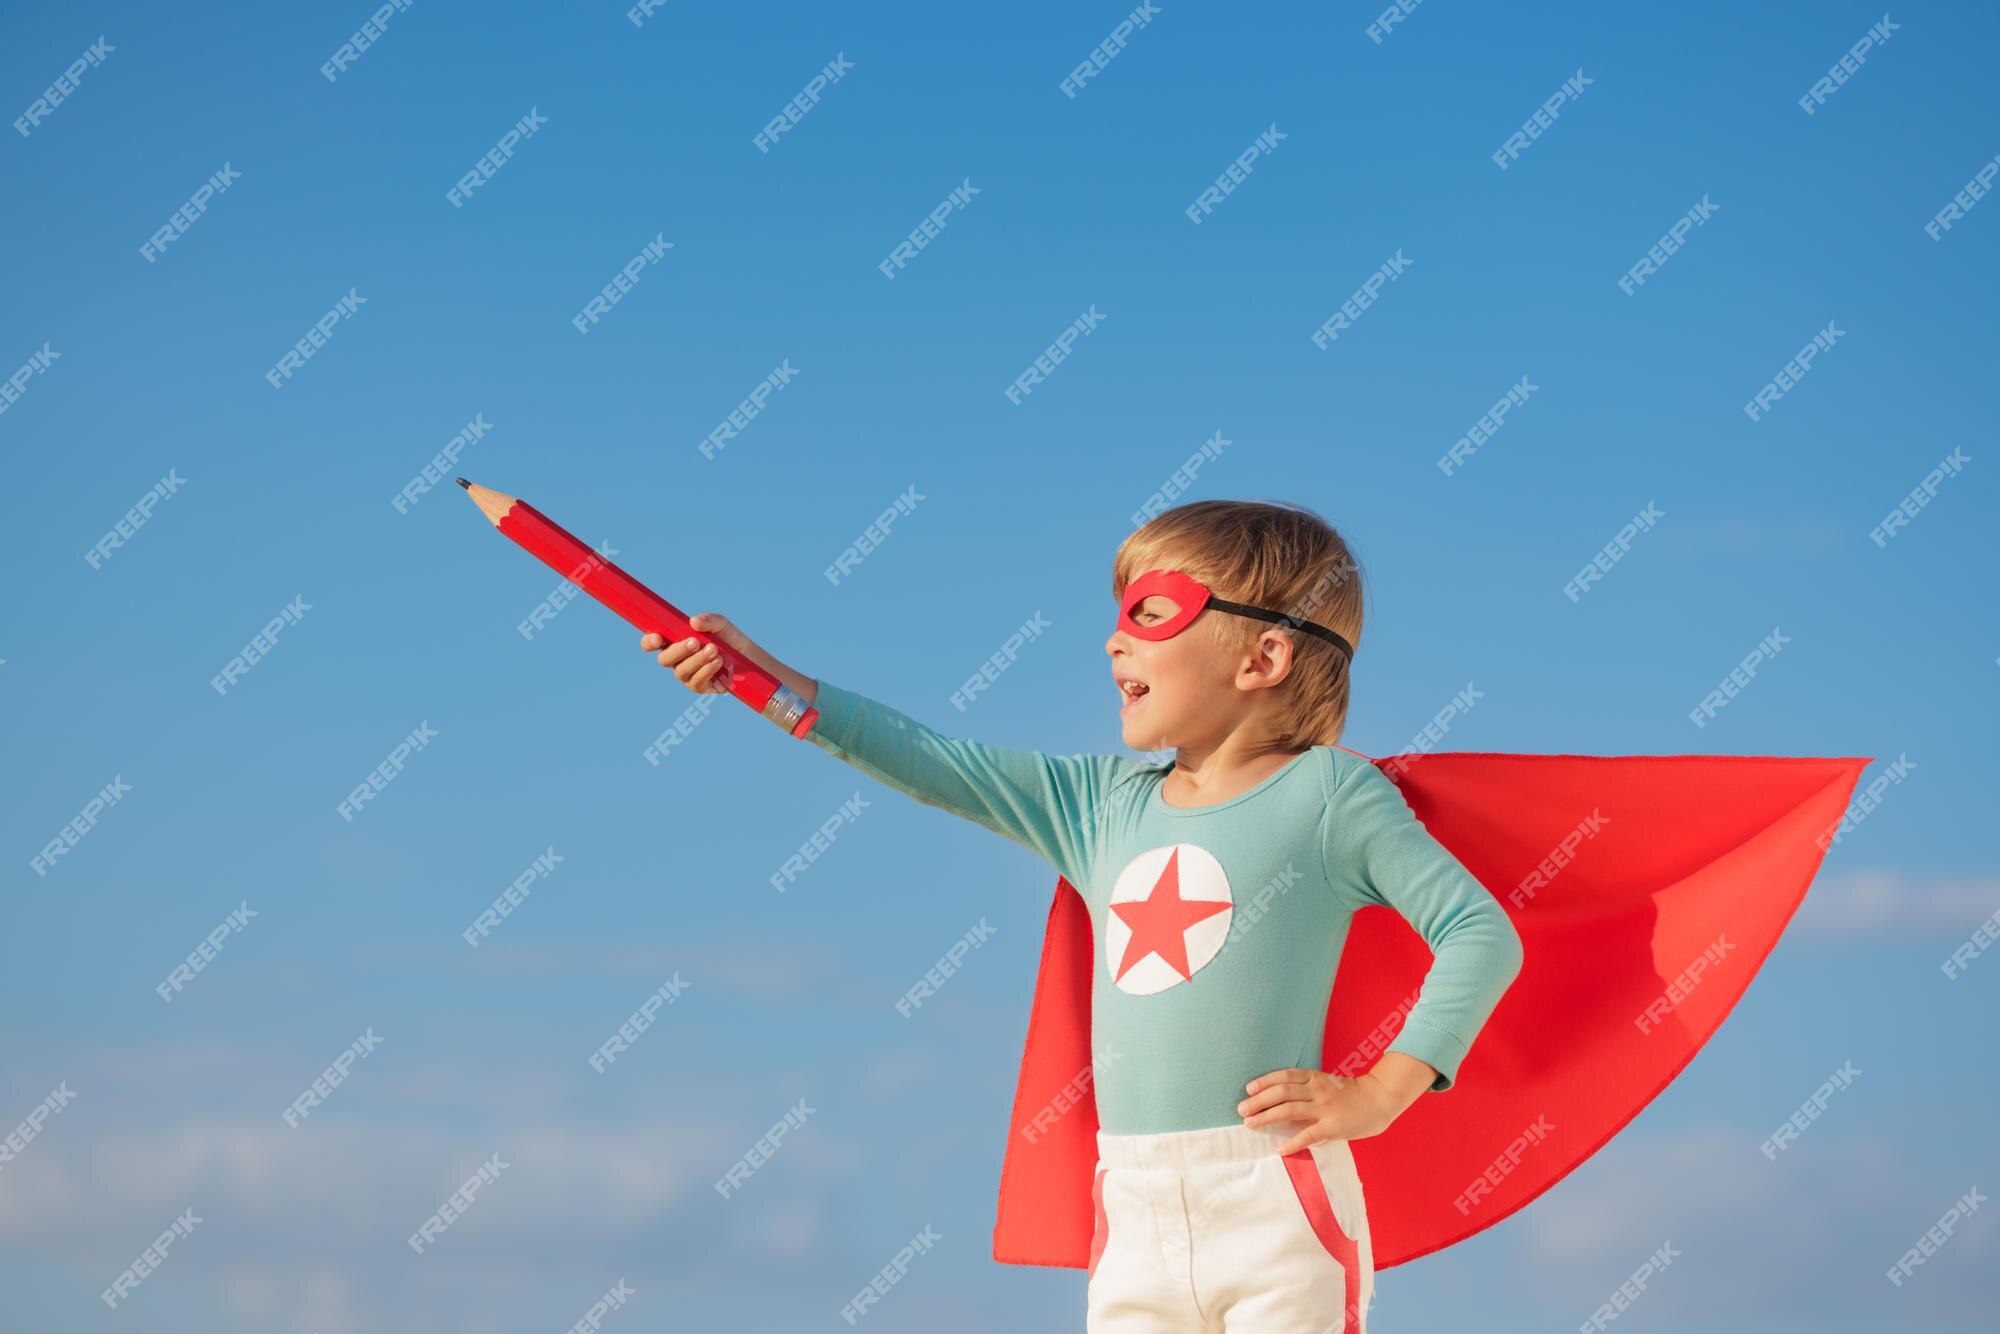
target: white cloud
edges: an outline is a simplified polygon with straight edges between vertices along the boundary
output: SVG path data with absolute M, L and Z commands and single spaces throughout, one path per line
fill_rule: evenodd
M 1819 879 L 1809 890 L 1791 929 L 1803 936 L 1852 937 L 1874 940 L 1885 937 L 1926 938 L 1955 942 L 1969 935 L 1978 925 L 2000 911 L 2000 876 L 1981 874 L 1910 873 L 1880 868 L 1855 870 Z
M 1573 1300 L 1577 1322 L 1668 1242 L 1681 1254 L 1653 1278 L 1639 1301 L 1648 1328 L 1699 1328 L 1724 1314 L 1737 1328 L 1782 1321 L 1797 1327 L 1912 1327 L 1917 1321 L 1907 1293 L 1891 1287 L 1884 1273 L 1973 1180 L 1945 1188 L 1952 1176 L 1920 1163 L 1901 1139 L 1819 1126 L 1772 1162 L 1757 1149 L 1768 1132 L 1711 1125 L 1651 1132 L 1628 1127 L 1613 1143 L 1521 1213 L 1514 1241 L 1524 1251 L 1522 1278 L 1540 1293 L 1535 1304 L 1545 1310 Z M 1928 1285 L 1923 1321 L 1941 1327 L 1978 1327 L 1990 1317 L 1990 1272 L 2000 1221 L 1974 1215 L 1932 1269 L 1920 1272 Z
M 1665 553 L 1735 556 L 1770 554 L 1812 555 L 1832 552 L 1852 533 L 1827 517 L 1740 515 L 1691 516 L 1677 525 L 1662 525 L 1659 547 Z

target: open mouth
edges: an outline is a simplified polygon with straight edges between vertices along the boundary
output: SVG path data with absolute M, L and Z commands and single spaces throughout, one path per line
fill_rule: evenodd
M 1121 715 L 1132 711 L 1135 707 L 1149 692 L 1149 688 L 1144 683 L 1128 679 L 1117 683 L 1125 700 L 1120 708 Z

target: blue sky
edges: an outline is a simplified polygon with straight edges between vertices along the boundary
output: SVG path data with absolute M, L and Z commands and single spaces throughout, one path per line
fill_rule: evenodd
M 1868 755 L 1914 768 L 1828 860 L 1793 929 L 1713 1043 L 1625 1133 L 1542 1200 L 1476 1239 L 1380 1276 L 1375 1326 L 1417 1330 L 1476 1313 L 1498 1332 L 1578 1323 L 1665 1241 L 1687 1257 L 1620 1320 L 1638 1330 L 1852 1330 L 1990 1320 L 2000 1229 L 1979 1213 L 1900 1288 L 1882 1274 L 1964 1191 L 1993 1182 L 1991 1031 L 2000 961 L 1939 968 L 2000 905 L 1989 831 L 1997 674 L 1989 428 L 2000 203 L 1982 202 L 1934 239 L 1924 227 L 2000 149 L 1990 65 L 2000 20 L 1977 4 L 1913 6 L 1810 115 L 1797 103 L 1884 15 L 1865 6 L 1420 6 L 1377 43 L 1368 6 L 1163 6 L 1073 98 L 1058 87 L 1130 7 L 818 6 L 500 9 L 417 0 L 331 82 L 320 72 L 370 8 L 40 6 L 11 18 L 0 83 L 17 116 L 102 37 L 74 91 L 5 142 L 0 379 L 28 370 L 0 421 L 8 614 L 0 638 L 9 921 L 0 976 L 0 1130 L 65 1086 L 76 1095 L 0 1173 L 0 1326 L 77 1329 L 564 1329 L 621 1278 L 638 1293 L 612 1323 L 847 1329 L 838 1308 L 924 1226 L 941 1236 L 863 1327 L 1078 1328 L 1083 1274 L 994 1265 L 988 1243 L 1005 1121 L 1053 872 L 1017 847 L 887 791 L 726 702 L 657 767 L 641 753 L 691 702 L 602 607 L 571 605 L 530 640 L 515 629 L 560 581 L 491 531 L 455 487 L 390 503 L 470 420 L 488 427 L 451 470 L 531 500 L 688 610 L 723 610 L 786 660 L 960 736 L 1061 753 L 1117 750 L 1108 565 L 1136 510 L 1220 433 L 1187 493 L 1309 504 L 1355 544 L 1372 596 L 1346 745 L 1390 755 L 1468 682 L 1484 693 L 1445 745 L 1499 751 Z M 1779 1164 L 1755 1146 L 1847 1060 L 1865 1073 Z M 870 814 L 782 896 L 766 877 L 857 790 Z M 426 1255 L 403 1239 L 496 1152 L 511 1166 Z M 115 1312 L 97 1295 L 186 1209 L 204 1220 Z M 904 1019 L 894 999 L 981 921 L 994 931 L 935 1001 Z M 733 1199 L 711 1184 L 801 1098 L 813 1113 Z M 476 951 L 459 934 L 548 848 L 563 859 Z M 949 695 L 1036 614 L 1050 627 L 970 710 Z M 1774 629 L 1789 642 L 1706 727 L 1687 715 Z M 352 822 L 336 804 L 422 725 L 437 734 Z M 1664 516 L 1581 598 L 1562 587 L 1649 503 Z M 675 975 L 687 989 L 602 1073 L 586 1058 Z M 114 777 L 131 789 L 45 874 L 30 862 Z M 570 320 L 657 236 L 673 243 L 586 335 Z M 381 1042 L 300 1126 L 279 1114 L 369 1031 Z M 1450 476 L 1436 461 L 1524 377 L 1529 400 Z M 697 446 L 776 367 L 796 374 L 713 459 Z M 752 138 L 837 56 L 853 64 L 766 153 Z M 822 571 L 912 487 L 923 498 L 837 586 Z M 1183 211 L 1271 126 L 1285 135 L 1197 225 Z M 241 904 L 254 912 L 168 1004 L 154 988 Z M 446 193 L 530 112 L 546 121 L 459 207 Z M 1088 310 L 1103 320 L 1019 403 L 1004 390 Z M 1325 350 L 1308 336 L 1396 256 L 1408 265 Z M 1589 81 L 1503 170 L 1491 155 L 1579 70 Z M 278 388 L 265 374 L 350 292 L 363 301 Z M 877 266 L 962 184 L 977 188 L 892 280 Z M 1956 450 L 1969 459 L 1890 540 L 1868 534 Z M 1755 421 L 1743 407 L 1830 323 L 1839 336 Z M 225 695 L 209 681 L 297 599 L 296 621 Z M 237 176 L 150 263 L 140 248 L 225 166 Z M 1714 209 L 1635 291 L 1617 282 L 1681 217 Z M 166 476 L 180 479 L 123 546 L 84 556 Z

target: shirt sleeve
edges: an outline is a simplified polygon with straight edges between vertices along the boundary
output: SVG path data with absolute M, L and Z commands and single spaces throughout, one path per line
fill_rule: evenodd
M 1397 911 L 1419 932 L 1434 953 L 1432 963 L 1400 1033 L 1387 1047 L 1426 1062 L 1439 1072 L 1428 1091 L 1449 1090 L 1474 1038 L 1520 970 L 1525 955 L 1518 933 L 1499 902 L 1420 822 L 1395 784 L 1375 764 L 1362 762 L 1332 787 L 1322 829 L 1329 881 L 1369 904 L 1383 904 Z
M 938 807 L 1002 835 L 1038 854 L 1080 890 L 1114 784 L 1142 766 L 1124 757 L 1100 755 L 1056 756 L 950 738 L 889 706 L 821 680 L 813 703 L 820 714 L 805 739 L 863 772 L 925 804 Z

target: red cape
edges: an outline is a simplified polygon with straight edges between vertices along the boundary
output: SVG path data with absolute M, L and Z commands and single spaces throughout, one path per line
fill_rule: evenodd
M 1440 753 L 1378 759 L 1432 836 L 1452 852 L 1508 912 L 1524 944 L 1524 967 L 1475 1038 L 1451 1089 L 1423 1095 L 1382 1134 L 1351 1143 L 1368 1198 L 1376 1269 L 1387 1268 L 1462 1240 L 1522 1208 L 1591 1156 L 1666 1087 L 1724 1021 L 1791 919 L 1824 855 L 1823 837 L 1841 817 L 1868 757 L 1600 756 Z M 1003 1163 L 993 1247 L 997 1262 L 1086 1268 L 1095 1217 L 1091 1193 L 1098 1126 L 1090 1067 L 1090 994 L 1095 955 L 1089 914 L 1075 888 L 1059 877 L 1051 908 Z M 1328 1006 L 1322 1069 L 1365 1070 L 1394 1035 L 1431 962 L 1425 941 L 1393 910 L 1375 905 L 1356 914 Z

